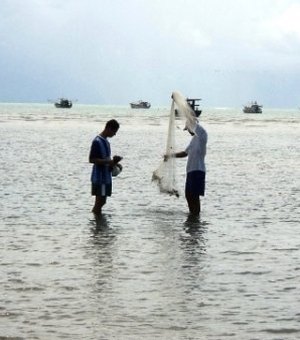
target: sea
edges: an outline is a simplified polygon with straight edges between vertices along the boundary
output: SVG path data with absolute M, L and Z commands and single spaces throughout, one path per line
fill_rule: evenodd
M 300 109 L 263 109 L 263 114 L 243 114 L 241 108 L 204 108 L 199 121 L 208 132 L 206 194 L 201 200 L 201 214 L 199 218 L 189 217 L 184 192 L 186 158 L 176 160 L 177 181 L 181 194 L 179 198 L 160 193 L 151 176 L 162 160 L 166 145 L 170 107 L 152 107 L 147 110 L 132 109 L 128 106 L 104 106 L 75 104 L 72 109 L 57 109 L 51 104 L 1 104 L 0 109 L 0 184 L 0 340 L 34 339 L 149 340 L 155 339 L 190 340 L 295 340 L 300 338 L 300 184 Z M 123 171 L 113 181 L 113 193 L 104 207 L 102 217 L 96 221 L 91 211 L 94 201 L 90 191 L 91 165 L 88 161 L 91 142 L 112 117 L 120 122 L 120 130 L 111 140 L 112 154 L 122 156 Z M 183 129 L 184 122 L 176 119 L 176 150 L 183 151 L 192 137 Z

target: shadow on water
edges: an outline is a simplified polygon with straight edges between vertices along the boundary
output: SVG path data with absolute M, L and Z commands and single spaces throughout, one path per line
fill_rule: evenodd
M 110 227 L 111 221 L 111 220 L 109 215 L 102 215 L 100 216 L 94 216 L 94 219 L 90 220 L 91 229 L 90 227 L 91 235 L 91 239 L 94 245 L 100 245 L 102 249 L 109 245 L 115 237 L 116 236 L 114 230 Z
M 103 214 L 99 216 L 95 215 L 94 214 L 94 219 L 89 221 L 92 226 L 91 231 L 92 231 L 94 235 L 96 235 L 100 232 L 109 229 L 109 216 L 103 215 Z
M 183 225 L 184 229 L 186 232 L 191 234 L 196 233 L 196 234 L 199 233 L 201 234 L 207 231 L 207 226 L 209 223 L 205 221 L 201 220 L 201 216 L 189 215 L 188 216 L 186 220 Z
M 186 220 L 183 224 L 183 229 L 185 232 L 185 234 L 181 235 L 181 240 L 190 251 L 194 248 L 198 250 L 197 251 L 201 253 L 205 253 L 206 251 L 206 247 L 205 245 L 206 241 L 205 234 L 206 236 L 208 222 L 201 220 L 201 216 L 188 215 L 187 219 Z
M 111 220 L 109 215 L 100 215 L 102 216 L 90 220 L 90 230 L 91 234 L 86 248 L 87 255 L 91 260 L 91 264 L 90 268 L 92 275 L 91 284 L 94 290 L 95 297 L 97 296 L 102 292 L 108 287 L 110 283 L 113 270 L 113 265 L 112 265 L 116 255 L 115 240 L 116 242 L 116 235 L 113 228 L 110 228 Z
M 167 240 L 172 240 L 173 243 L 176 238 L 180 242 L 179 247 L 184 250 L 185 254 L 192 254 L 192 253 L 200 255 L 206 253 L 206 241 L 207 227 L 210 223 L 202 219 L 201 216 L 187 215 L 181 211 L 161 210 L 150 211 L 157 232 L 161 233 L 165 236 L 164 239 Z M 167 247 L 172 248 L 173 244 L 170 244 L 166 241 Z

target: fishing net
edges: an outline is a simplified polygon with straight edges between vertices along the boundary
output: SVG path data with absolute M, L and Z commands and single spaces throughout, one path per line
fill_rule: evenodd
M 176 111 L 178 115 L 181 119 L 185 120 L 185 127 L 191 131 L 192 132 L 194 132 L 196 126 L 197 120 L 195 113 L 191 107 L 181 93 L 177 92 L 173 92 L 172 94 L 173 102 L 175 102 L 177 110 Z M 175 125 L 174 128 L 175 130 Z
M 194 133 L 195 125 L 197 119 L 194 112 L 183 96 L 178 92 L 172 92 L 172 101 L 169 119 L 167 142 L 165 155 L 167 156 L 159 165 L 159 166 L 153 173 L 152 178 L 158 185 L 160 192 L 165 193 L 179 197 L 179 192 L 177 187 L 176 172 L 176 157 L 169 157 L 175 153 L 175 131 L 176 127 L 175 122 L 175 106 L 176 108 L 176 115 L 181 118 L 185 120 L 185 127 Z

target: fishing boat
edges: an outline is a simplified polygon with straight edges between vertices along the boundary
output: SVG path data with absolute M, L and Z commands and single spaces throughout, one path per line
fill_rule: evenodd
M 199 104 L 196 103 L 202 99 L 191 99 L 187 98 L 187 102 L 191 107 L 195 113 L 196 117 L 199 117 L 202 112 L 203 111 L 199 109 Z
M 151 105 L 149 102 L 140 100 L 140 101 L 135 102 L 131 102 L 130 104 L 131 108 L 138 109 L 148 109 L 152 106 Z
M 251 113 L 258 114 L 262 113 L 262 108 L 263 106 L 258 104 L 255 100 L 254 102 L 252 102 L 248 105 L 246 105 L 244 106 L 243 111 L 245 113 Z
M 187 102 L 194 112 L 197 118 L 198 117 L 199 117 L 202 112 L 202 111 L 203 110 L 199 109 L 199 105 L 200 104 L 196 103 L 202 99 L 195 99 L 187 98 L 186 100 Z M 179 113 L 177 109 L 175 109 L 175 115 L 178 116 L 179 116 Z
M 65 98 L 60 98 L 54 103 L 55 107 L 60 108 L 71 108 L 73 104 L 72 101 Z

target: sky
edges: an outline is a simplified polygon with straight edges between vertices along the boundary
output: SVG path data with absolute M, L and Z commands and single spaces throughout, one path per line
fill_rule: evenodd
M 239 107 L 255 99 L 265 107 L 282 108 L 299 108 L 300 101 L 300 0 L 62 0 L 0 0 L 0 102 L 32 102 L 43 103 L 64 96 L 84 104 L 111 105 L 126 105 L 130 102 L 142 99 L 150 102 L 153 106 L 168 105 L 172 91 L 178 91 L 189 98 L 202 98 L 202 107 Z

